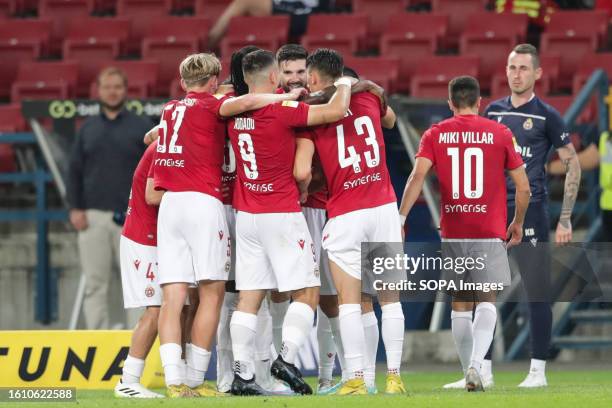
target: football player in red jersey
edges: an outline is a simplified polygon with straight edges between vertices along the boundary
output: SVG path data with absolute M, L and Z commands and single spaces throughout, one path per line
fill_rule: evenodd
M 316 259 L 320 269 L 321 283 L 319 306 L 317 310 L 317 333 L 319 364 L 319 374 L 317 390 L 317 394 L 324 394 L 331 391 L 333 385 L 332 376 L 336 354 L 338 355 L 340 366 L 344 367 L 342 347 L 339 327 L 337 294 L 331 276 L 326 253 L 321 248 L 322 230 L 327 218 L 325 208 L 327 197 L 327 192 L 325 188 L 308 196 L 306 202 L 302 204 L 302 210 L 315 245 Z M 277 51 L 276 56 L 280 73 L 280 88 L 285 92 L 298 88 L 305 88 L 307 84 L 306 66 L 307 50 L 299 44 L 286 44 Z M 288 293 L 280 293 L 273 291 L 271 295 L 272 302 L 270 308 L 273 315 L 274 334 L 275 346 L 280 347 L 281 341 L 282 322 L 289 304 Z
M 481 259 L 483 267 L 471 269 L 463 279 L 474 283 L 508 285 L 511 279 L 506 249 L 505 240 L 509 240 L 508 247 L 520 243 L 522 238 L 522 227 L 530 196 L 529 183 L 521 155 L 516 151 L 512 133 L 506 126 L 478 115 L 480 100 L 479 84 L 475 78 L 465 76 L 452 79 L 449 84 L 449 106 L 453 112 L 453 117 L 434 125 L 423 135 L 414 168 L 407 182 L 400 209 L 403 223 L 420 194 L 426 176 L 431 168 L 435 167 L 440 186 L 442 254 L 453 258 L 475 254 L 485 254 Z M 451 291 L 453 299 L 451 316 L 453 336 L 464 372 L 467 391 L 483 391 L 480 373 L 483 360 L 493 338 L 497 315 L 495 304 L 496 291 L 464 290 L 460 287 Z M 516 186 L 514 218 L 507 229 L 506 188 L 505 180 L 506 170 Z M 456 280 L 459 272 L 450 271 Z M 475 303 L 474 319 L 472 316 Z
M 299 193 L 293 174 L 295 151 L 295 128 L 336 121 L 345 114 L 350 98 L 350 79 L 341 79 L 338 84 L 338 91 L 327 104 L 310 107 L 302 102 L 284 102 L 234 117 L 228 123 L 230 138 L 237 157 L 238 180 L 235 189 L 233 206 L 238 210 L 236 218 L 237 252 L 236 287 L 241 292 L 238 307 L 232 316 L 231 329 L 236 374 L 231 393 L 239 395 L 259 395 L 267 393 L 255 382 L 253 370 L 253 346 L 258 310 L 267 290 L 276 289 L 280 292 L 291 291 L 293 300 L 287 311 L 283 327 L 283 342 L 279 356 L 272 366 L 272 374 L 287 383 L 296 392 L 309 395 L 312 391 L 294 364 L 299 348 L 311 329 L 318 300 L 320 282 L 314 258 L 314 246 L 299 204 Z M 250 94 L 266 93 L 278 89 L 279 73 L 274 55 L 267 51 L 255 51 L 244 57 L 243 69 Z
M 328 185 L 329 197 L 326 206 L 329 218 L 323 232 L 323 248 L 328 252 L 330 267 L 339 298 L 339 321 L 347 369 L 348 379 L 337 392 L 341 395 L 352 394 L 367 394 L 367 389 L 363 379 L 367 353 L 361 304 L 362 281 L 361 270 L 361 242 L 401 242 L 401 235 L 391 224 L 399 221 L 395 194 L 391 185 L 386 165 L 384 141 L 381 126 L 392 127 L 396 118 L 391 110 L 384 107 L 380 99 L 367 91 L 353 95 L 347 115 L 338 122 L 301 133 L 298 141 L 303 153 L 296 162 L 298 178 L 307 180 L 310 176 L 313 155 L 316 147 Z M 386 392 L 399 394 L 405 390 L 399 374 L 404 330 L 404 317 L 397 293 L 378 294 L 383 312 L 382 334 L 387 353 L 388 371 Z M 308 84 L 311 91 L 316 92 L 326 88 L 342 73 L 343 65 L 341 56 L 333 50 L 319 49 L 307 58 Z
M 236 243 L 235 210 L 232 205 L 234 187 L 237 175 L 235 153 L 227 136 L 224 155 L 223 174 L 223 201 L 232 244 L 232 265 L 229 275 L 217 333 L 217 389 L 221 392 L 229 392 L 234 378 L 232 344 L 230 332 L 230 319 L 237 306 L 239 294 L 235 287 L 235 247 Z M 284 383 L 273 378 L 270 373 L 273 324 L 268 305 L 268 301 L 264 300 L 257 315 L 257 321 L 254 360 L 254 370 L 260 387 L 274 395 L 294 395 L 293 391 Z M 248 86 L 245 82 L 242 67 L 242 61 L 245 55 L 260 48 L 253 46 L 245 46 L 232 54 L 230 69 L 230 82 L 235 96 L 240 96 L 248 93 Z M 282 327 L 283 313 L 279 327 Z
M 214 95 L 221 66 L 217 58 L 210 54 L 192 54 L 180 64 L 181 83 L 187 94 L 184 99 L 167 103 L 163 108 L 159 128 L 159 140 L 155 162 L 155 189 L 166 191 L 160 205 L 158 225 L 158 246 L 159 282 L 163 289 L 163 301 L 159 318 L 160 351 L 169 397 L 220 395 L 202 383 L 210 360 L 210 351 L 215 335 L 230 265 L 231 246 L 222 201 L 222 170 L 225 130 L 223 117 L 262 107 L 269 103 L 292 100 L 298 97 L 300 92 L 284 95 L 247 95 L 236 98 L 227 98 L 221 95 Z M 197 281 L 200 301 L 193 323 L 191 341 L 186 347 L 187 370 L 185 375 L 181 359 L 182 349 L 180 345 L 180 314 L 186 298 L 188 285 Z
M 161 297 L 161 289 L 157 280 L 157 219 L 158 207 L 163 192 L 154 191 L 152 175 L 148 175 L 152 168 L 157 144 L 155 143 L 147 148 L 134 173 L 128 207 L 120 241 L 120 260 L 123 295 L 125 308 L 146 308 L 132 334 L 132 339 L 128 355 L 124 363 L 122 376 L 114 390 L 115 396 L 122 398 L 159 398 L 163 396 L 147 389 L 139 383 L 144 369 L 145 360 L 157 335 L 157 327 Z

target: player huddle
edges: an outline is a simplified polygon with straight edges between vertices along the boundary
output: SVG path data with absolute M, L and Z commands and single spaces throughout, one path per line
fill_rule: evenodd
M 387 361 L 386 394 L 406 393 L 400 374 L 405 319 L 397 291 L 375 291 L 369 273 L 362 274 L 362 243 L 373 243 L 375 252 L 391 251 L 387 244 L 403 243 L 403 225 L 429 169 L 435 166 L 441 181 L 441 204 L 485 205 L 489 212 L 442 215 L 443 251 L 455 256 L 475 250 L 491 254 L 483 279 L 509 284 L 509 271 L 504 239 L 520 242 L 530 188 L 520 155 L 516 152 L 511 132 L 503 125 L 478 116 L 479 92 L 477 80 L 467 77 L 455 78 L 449 85 L 450 103 L 456 117 L 431 128 L 423 137 L 415 169 L 408 182 L 399 214 L 388 171 L 382 129 L 395 126 L 395 114 L 385 101 L 384 92 L 374 84 L 357 80 L 336 51 L 321 48 L 309 54 L 298 45 L 285 45 L 276 54 L 250 46 L 232 55 L 230 83 L 219 85 L 221 66 L 217 58 L 209 54 L 192 54 L 180 63 L 181 83 L 187 94 L 184 99 L 165 104 L 159 125 L 144 137 L 150 145 L 136 170 L 121 242 L 122 275 L 125 307 L 148 307 L 133 334 L 132 345 L 114 394 L 123 397 L 161 397 L 139 385 L 146 357 L 158 333 L 168 397 L 313 394 L 296 365 L 297 354 L 316 321 L 319 346 L 319 378 L 317 393 L 343 395 L 376 393 L 375 370 L 378 339 L 382 335 Z M 462 316 L 472 332 L 472 310 L 474 314 L 474 333 L 469 352 L 457 342 L 465 377 L 464 386 L 469 390 L 483 390 L 480 370 L 492 339 L 496 318 L 494 293 L 453 293 L 453 326 Z M 506 189 L 502 182 L 507 169 L 516 186 L 514 222 L 506 229 Z M 215 343 L 218 357 L 216 388 L 203 382 Z M 371 305 L 375 295 L 382 308 L 381 334 Z M 336 384 L 331 379 L 336 354 L 342 369 L 342 380 Z M 473 132 L 449 144 L 444 132 Z M 402 281 L 405 270 L 385 272 L 388 281 Z M 277 356 L 272 363 L 272 344 Z
M 334 50 L 320 49 L 309 55 L 300 46 L 288 45 L 280 49 L 277 55 L 249 46 L 233 54 L 230 86 L 219 86 L 220 63 L 212 54 L 191 54 L 180 64 L 181 82 L 187 93 L 184 99 L 165 104 L 159 126 L 147 135 L 148 141 L 160 137 L 147 150 L 136 171 L 122 242 L 122 268 L 126 307 L 149 306 L 142 320 L 158 321 L 160 349 L 168 396 L 270 395 L 312 394 L 294 362 L 317 317 L 321 359 L 318 394 L 363 394 L 377 392 L 374 376 L 379 327 L 371 305 L 374 292 L 361 282 L 361 242 L 401 242 L 400 219 L 386 164 L 382 127 L 394 127 L 395 117 L 379 88 L 344 75 L 342 57 Z M 378 294 L 382 309 L 382 335 L 388 359 L 387 393 L 405 393 L 399 370 L 404 336 L 404 318 L 398 293 Z M 115 391 L 119 396 L 158 396 L 138 384 L 145 358 L 155 336 L 154 326 L 144 329 L 137 326 L 123 376 Z M 203 382 L 216 339 L 218 366 L 216 390 Z M 190 333 L 183 335 L 182 309 L 189 302 L 194 310 Z M 342 366 L 344 380 L 334 385 L 331 377 L 336 350 Z M 270 364 L 271 345 L 279 356 Z M 359 179 L 365 180 L 348 188 L 345 183 Z

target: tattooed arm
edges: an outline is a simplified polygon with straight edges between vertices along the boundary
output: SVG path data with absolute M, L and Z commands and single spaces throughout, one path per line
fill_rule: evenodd
M 571 216 L 576 200 L 579 188 L 581 176 L 581 169 L 577 154 L 572 144 L 568 144 L 557 149 L 561 161 L 565 168 L 565 180 L 563 200 L 560 218 L 556 229 L 555 238 L 555 242 L 559 244 L 564 244 L 572 241 L 572 233 Z

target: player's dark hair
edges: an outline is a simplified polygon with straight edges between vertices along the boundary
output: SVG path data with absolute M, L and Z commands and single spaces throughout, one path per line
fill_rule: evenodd
M 304 60 L 308 57 L 308 53 L 306 49 L 300 45 L 296 44 L 286 44 L 279 48 L 276 54 L 276 58 L 279 66 L 281 62 L 287 61 Z
M 474 78 L 470 76 L 460 76 L 452 79 L 449 83 L 449 97 L 454 107 L 459 109 L 466 108 L 470 108 L 476 106 L 480 95 L 480 89 L 478 81 Z
M 245 78 L 249 75 L 255 74 L 260 72 L 265 69 L 275 64 L 276 60 L 274 55 L 272 52 L 265 50 L 258 50 L 247 54 L 243 59 L 242 66 L 243 71 Z
M 537 48 L 531 44 L 523 43 L 525 44 L 520 44 L 514 47 L 513 51 L 517 54 L 526 54 L 531 55 L 532 59 L 533 67 L 535 69 L 539 68 L 540 64 L 539 54 Z
M 240 96 L 248 93 L 248 86 L 245 81 L 242 67 L 242 63 L 245 56 L 250 53 L 261 49 L 257 47 L 252 45 L 248 45 L 238 50 L 233 53 L 231 57 L 230 70 L 230 81 L 234 88 L 236 95 Z
M 315 69 L 321 74 L 332 80 L 334 80 L 342 76 L 344 67 L 342 55 L 335 50 L 324 48 L 319 48 L 308 56 L 306 62 L 306 67 L 309 69 Z
M 358 73 L 353 69 L 349 67 L 345 66 L 344 65 L 343 72 L 343 76 L 348 76 L 356 79 L 360 79 Z

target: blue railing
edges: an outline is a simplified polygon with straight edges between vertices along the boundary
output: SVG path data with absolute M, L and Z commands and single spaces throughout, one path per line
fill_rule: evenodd
M 35 319 L 46 325 L 57 318 L 57 272 L 50 267 L 49 245 L 48 241 L 49 221 L 67 221 L 67 210 L 51 210 L 47 208 L 47 187 L 52 178 L 37 147 L 36 152 L 36 169 L 31 172 L 0 173 L 0 182 L 17 183 L 30 183 L 34 185 L 36 190 L 36 204 L 34 209 L 0 210 L 0 222 L 36 221 L 37 241 L 36 248 L 36 285 L 35 308 Z M 19 144 L 38 145 L 35 136 L 31 133 L 6 133 L 0 135 L 0 144 Z

